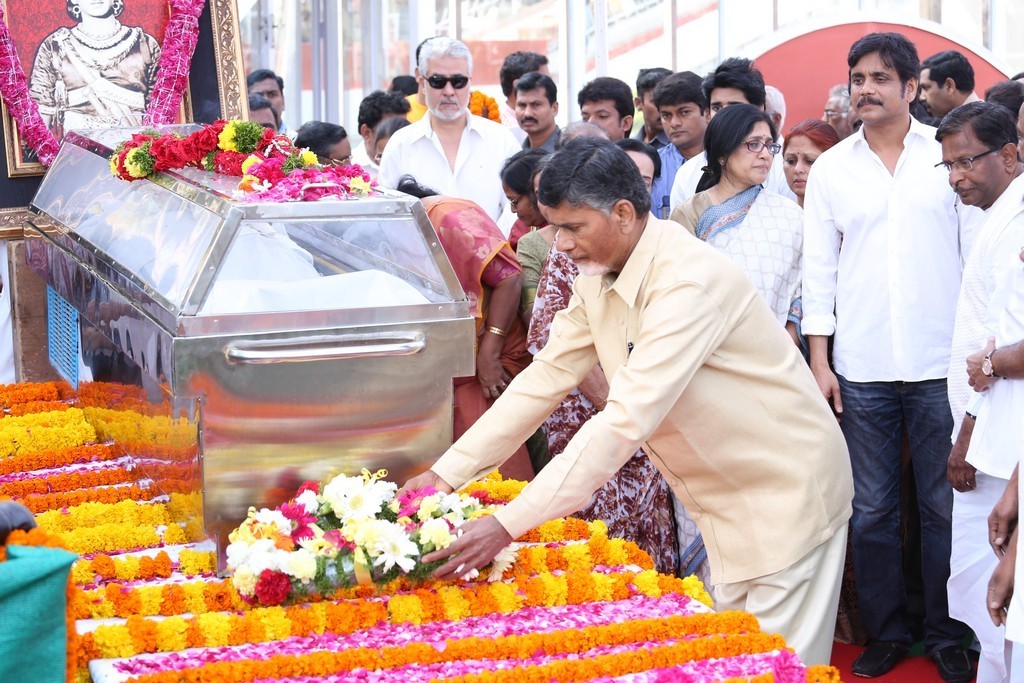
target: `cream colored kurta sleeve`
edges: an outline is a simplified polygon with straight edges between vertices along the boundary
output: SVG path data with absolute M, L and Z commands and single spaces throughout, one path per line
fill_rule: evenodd
M 600 344 L 633 342 L 633 349 L 626 363 L 616 371 L 611 382 L 607 407 L 583 426 L 562 452 L 547 465 L 516 499 L 496 513 L 496 517 L 514 538 L 545 521 L 573 513 L 588 503 L 594 491 L 610 479 L 664 420 L 695 373 L 726 335 L 725 319 L 717 305 L 699 285 L 684 281 L 659 290 L 649 287 L 638 304 L 640 328 L 632 339 L 626 339 L 627 331 L 617 324 L 618 314 L 627 315 L 627 306 L 615 291 L 604 291 L 598 296 L 613 299 L 605 302 L 608 319 L 590 321 Z M 564 342 L 556 333 L 544 352 L 556 359 L 563 351 Z

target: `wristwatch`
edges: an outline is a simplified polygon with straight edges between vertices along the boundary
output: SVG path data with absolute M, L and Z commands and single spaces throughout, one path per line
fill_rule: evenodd
M 985 376 L 993 378 L 998 378 L 1001 376 L 995 372 L 992 362 L 992 355 L 994 354 L 995 348 L 984 357 L 982 364 L 982 371 Z

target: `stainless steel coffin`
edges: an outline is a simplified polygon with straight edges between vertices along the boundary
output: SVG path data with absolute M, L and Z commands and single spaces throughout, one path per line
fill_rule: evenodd
M 197 446 L 194 488 L 203 492 L 205 528 L 225 544 L 225 531 L 243 519 L 249 506 L 276 504 L 302 481 L 384 467 L 398 481 L 425 467 L 452 442 L 452 378 L 473 375 L 475 330 L 466 297 L 418 200 L 386 190 L 371 198 L 278 204 L 251 204 L 233 191 L 236 180 L 192 169 L 129 183 L 112 176 L 108 159 L 117 142 L 135 131 L 125 129 L 69 134 L 30 207 L 35 215 L 28 241 L 29 259 L 37 273 L 81 314 L 82 370 L 94 380 L 119 380 L 131 374 L 174 419 L 193 426 Z M 195 127 L 177 126 L 170 129 L 188 132 Z

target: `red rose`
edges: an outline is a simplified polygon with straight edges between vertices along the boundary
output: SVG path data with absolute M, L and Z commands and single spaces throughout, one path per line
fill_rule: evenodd
M 184 153 L 180 139 L 172 135 L 168 135 L 155 139 L 150 148 L 150 153 L 155 157 L 155 170 L 159 171 L 174 170 L 182 168 L 188 163 L 189 159 Z
M 215 171 L 222 174 L 241 177 L 243 174 L 241 168 L 242 163 L 249 155 L 230 151 L 218 151 L 214 157 Z
M 219 131 L 212 127 L 206 127 L 188 136 L 189 143 L 194 145 L 200 157 L 218 148 L 218 143 Z
M 269 569 L 265 569 L 260 575 L 255 587 L 255 594 L 262 605 L 273 606 L 283 603 L 291 591 L 291 582 L 286 574 Z

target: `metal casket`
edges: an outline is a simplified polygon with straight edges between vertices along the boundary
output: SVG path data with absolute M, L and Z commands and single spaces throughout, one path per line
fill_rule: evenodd
M 385 467 L 396 482 L 424 468 L 452 442 L 452 378 L 474 373 L 474 327 L 466 297 L 418 200 L 385 190 L 370 198 L 310 202 L 250 203 L 235 190 L 237 179 L 188 168 L 129 183 L 112 176 L 108 160 L 113 148 L 134 129 L 69 133 L 30 207 L 35 215 L 27 236 L 29 261 L 56 293 L 81 317 L 81 379 L 141 382 L 175 422 L 190 425 L 196 440 L 194 487 L 202 491 L 206 529 L 221 536 L 244 517 L 249 506 L 276 504 L 303 480 Z M 176 126 L 163 129 L 190 133 L 196 126 Z

